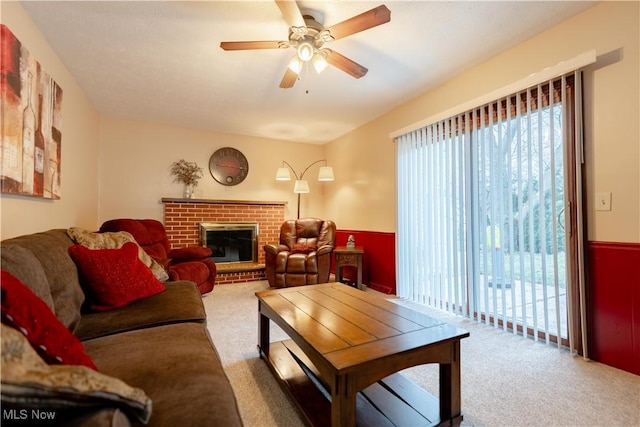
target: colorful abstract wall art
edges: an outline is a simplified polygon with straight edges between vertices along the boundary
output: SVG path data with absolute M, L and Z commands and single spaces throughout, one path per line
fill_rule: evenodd
M 62 90 L 21 43 L 5 25 L 0 25 L 0 90 L 2 105 L 1 115 L 0 186 L 2 193 L 40 197 L 50 199 L 60 199 L 62 100 Z

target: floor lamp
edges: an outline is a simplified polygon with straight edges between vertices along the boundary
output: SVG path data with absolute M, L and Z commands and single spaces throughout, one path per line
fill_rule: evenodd
M 319 167 L 318 181 L 334 181 L 334 177 L 333 168 L 328 166 L 327 167 L 327 160 L 323 159 L 314 162 L 307 166 L 299 176 L 288 162 L 283 161 L 283 166 L 277 169 L 276 178 L 277 181 L 291 181 L 290 169 L 293 173 L 296 179 L 293 190 L 297 195 L 297 218 L 300 219 L 300 194 L 310 192 L 308 182 L 307 180 L 303 179 L 306 172 L 313 166 L 324 161 L 324 166 Z

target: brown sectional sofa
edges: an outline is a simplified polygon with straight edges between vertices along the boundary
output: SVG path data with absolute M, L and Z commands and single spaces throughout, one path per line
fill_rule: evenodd
M 166 282 L 166 291 L 113 310 L 102 312 L 89 312 L 82 306 L 85 299 L 74 262 L 68 254 L 68 248 L 74 244 L 65 230 L 59 229 L 9 239 L 1 242 L 2 267 L 19 279 L 52 307 L 55 314 L 82 342 L 86 352 L 93 360 L 101 373 L 121 379 L 130 386 L 142 389 L 152 401 L 152 411 L 148 426 L 242 426 L 234 394 L 206 327 L 206 316 L 200 293 L 193 282 Z M 77 408 L 72 411 L 67 410 L 57 421 L 64 425 L 136 425 L 116 407 L 96 408 Z

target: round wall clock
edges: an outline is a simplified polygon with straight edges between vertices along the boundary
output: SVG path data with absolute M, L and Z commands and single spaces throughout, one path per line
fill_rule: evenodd
M 212 176 L 217 182 L 223 185 L 230 186 L 236 185 L 240 183 L 246 178 L 249 169 L 249 165 L 247 160 L 243 153 L 236 149 L 231 147 L 224 147 L 215 151 L 210 158 L 209 165 L 209 169 Z

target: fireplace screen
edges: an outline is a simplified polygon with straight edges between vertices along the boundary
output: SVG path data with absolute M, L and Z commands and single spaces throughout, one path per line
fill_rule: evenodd
M 257 247 L 258 227 L 258 223 L 200 223 L 200 233 L 201 245 L 212 249 L 212 259 L 217 263 L 252 262 L 257 263 Z

